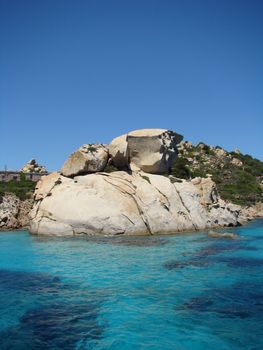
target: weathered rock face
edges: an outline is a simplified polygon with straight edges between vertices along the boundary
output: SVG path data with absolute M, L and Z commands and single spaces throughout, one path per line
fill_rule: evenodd
M 47 173 L 47 171 L 45 167 L 38 164 L 35 159 L 32 159 L 22 167 L 21 172 L 26 173 L 38 173 L 43 174 Z
M 129 168 L 134 171 L 141 170 L 148 173 L 157 174 L 164 174 L 169 172 L 173 162 L 177 156 L 177 152 L 176 145 L 182 140 L 182 136 L 172 131 L 161 129 L 145 129 L 141 130 L 137 130 L 121 136 L 113 140 L 109 146 L 109 150 L 112 162 L 117 168 L 122 169 Z
M 33 205 L 33 201 L 29 199 L 24 201 L 22 201 L 17 197 L 13 194 L 6 194 L 0 198 L 0 230 L 8 229 L 7 230 L 11 229 L 15 229 L 27 226 L 29 223 L 29 213 Z
M 89 234 L 116 235 L 120 234 L 129 235 L 147 235 L 166 234 L 189 230 L 195 230 L 220 226 L 232 226 L 238 223 L 240 207 L 227 204 L 218 197 L 213 181 L 209 179 L 198 179 L 173 183 L 167 177 L 137 172 L 131 174 L 120 171 L 108 174 L 101 173 L 79 176 L 71 179 L 55 173 L 42 177 L 37 186 L 35 194 L 35 204 L 31 214 L 32 219 L 30 226 L 31 233 L 49 235 L 68 235 Z
M 108 158 L 108 149 L 105 145 L 101 144 L 85 144 L 73 153 L 69 157 L 64 164 L 61 169 L 61 174 L 65 176 L 72 177 L 77 175 L 98 172 L 103 170 L 107 164 Z

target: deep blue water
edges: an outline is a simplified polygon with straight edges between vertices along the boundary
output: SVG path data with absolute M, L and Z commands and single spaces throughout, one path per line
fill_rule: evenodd
M 244 227 L 232 229 L 241 237 L 235 240 L 224 240 L 209 238 L 203 233 L 156 237 L 56 239 L 39 238 L 24 232 L 0 233 L 0 350 L 63 349 L 149 349 L 201 350 L 205 349 L 222 350 L 263 350 L 263 220 L 257 220 Z

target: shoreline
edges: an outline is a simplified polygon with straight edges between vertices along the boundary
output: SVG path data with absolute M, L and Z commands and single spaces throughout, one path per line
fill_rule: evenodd
M 235 229 L 239 227 L 244 227 L 257 220 L 263 220 L 263 216 L 259 216 L 252 219 L 248 219 L 245 223 L 238 225 L 229 227 L 225 226 L 221 226 L 209 227 L 203 229 L 195 230 L 176 231 L 176 232 L 164 234 L 151 234 L 153 235 L 145 234 L 146 235 L 140 234 L 136 235 L 136 234 L 131 235 L 119 234 L 114 235 L 100 234 L 76 234 L 71 236 L 65 235 L 55 235 L 39 234 L 31 233 L 28 226 L 17 228 L 11 229 L 13 228 L 5 228 L 7 229 L 1 228 L 0 230 L 0 234 L 3 233 L 23 231 L 28 231 L 29 234 L 36 237 L 54 238 L 66 238 L 70 239 L 87 237 L 106 238 L 124 238 L 122 237 L 128 238 L 137 237 L 135 238 L 142 237 L 164 237 L 169 236 L 184 235 L 204 232 L 208 232 L 210 230 L 217 231 L 221 231 L 231 230 Z

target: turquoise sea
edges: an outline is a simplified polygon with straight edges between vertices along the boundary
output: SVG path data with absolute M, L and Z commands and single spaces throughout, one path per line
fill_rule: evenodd
M 32 236 L 26 231 L 0 233 L 0 350 L 71 349 L 98 349 L 205 350 L 263 350 L 263 220 L 256 220 L 246 226 L 233 229 L 240 237 L 235 240 L 227 240 L 208 238 L 205 232 L 170 236 L 151 237 L 81 238 L 74 239 L 54 238 L 43 238 Z

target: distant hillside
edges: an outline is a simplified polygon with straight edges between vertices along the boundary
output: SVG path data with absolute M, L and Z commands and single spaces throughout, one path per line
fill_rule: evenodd
M 210 175 L 217 185 L 219 193 L 223 199 L 228 200 L 234 203 L 242 205 L 250 205 L 259 202 L 263 202 L 263 162 L 254 158 L 249 155 L 244 155 L 238 150 L 232 152 L 228 152 L 218 146 L 214 147 L 209 146 L 201 142 L 195 146 L 190 142 L 181 142 L 179 146 L 179 156 L 175 162 L 172 169 L 172 175 L 181 178 L 187 179 L 200 176 L 203 177 Z

